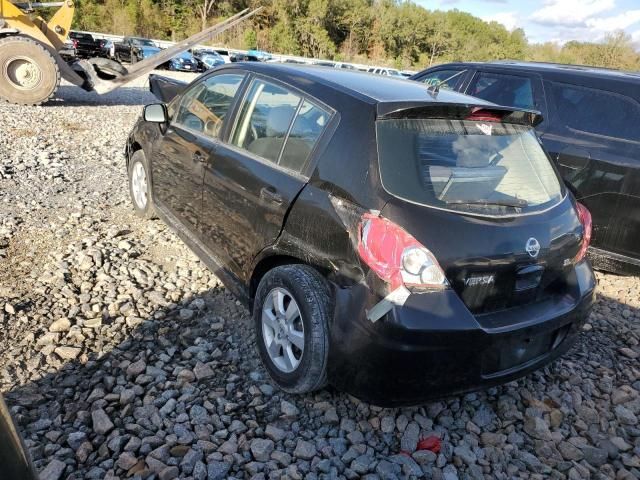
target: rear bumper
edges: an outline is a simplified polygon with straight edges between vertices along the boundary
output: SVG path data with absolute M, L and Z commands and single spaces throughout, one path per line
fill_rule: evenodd
M 366 311 L 379 301 L 366 286 L 360 285 L 345 289 L 336 288 L 336 309 L 331 331 L 329 379 L 337 387 L 371 403 L 382 406 L 415 405 L 430 399 L 487 388 L 521 377 L 545 365 L 564 353 L 573 345 L 594 301 L 595 279 L 589 263 L 585 261 L 577 265 L 572 276 L 571 294 L 543 302 L 485 315 L 473 316 L 453 290 L 434 293 L 412 294 L 403 306 L 397 306 L 375 324 L 366 319 Z

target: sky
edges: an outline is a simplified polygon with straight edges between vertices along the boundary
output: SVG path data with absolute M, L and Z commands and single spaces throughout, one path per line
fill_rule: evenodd
M 572 40 L 585 41 L 601 41 L 607 33 L 622 29 L 631 35 L 636 44 L 640 45 L 640 0 L 543 0 L 539 1 L 529 0 L 414 0 L 425 8 L 444 10 L 456 9 L 468 12 L 485 20 L 495 20 L 505 25 L 508 29 L 523 28 L 529 40 L 536 43 L 551 41 L 562 43 Z

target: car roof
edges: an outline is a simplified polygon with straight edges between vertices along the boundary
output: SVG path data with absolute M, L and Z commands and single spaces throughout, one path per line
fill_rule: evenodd
M 331 68 L 317 65 L 305 65 L 286 63 L 271 63 L 241 62 L 231 65 L 227 65 L 221 68 L 233 68 L 239 66 L 244 69 L 283 80 L 302 90 L 307 90 L 310 82 L 338 90 L 362 101 L 373 104 L 414 103 L 426 104 L 433 103 L 487 105 L 494 105 L 486 101 L 448 90 L 441 90 L 436 93 L 425 85 L 398 77 L 382 76 L 356 70 Z
M 427 68 L 426 71 L 436 67 L 496 67 L 504 70 L 525 71 L 543 73 L 547 72 L 554 73 L 568 74 L 579 77 L 602 78 L 635 79 L 640 79 L 640 72 L 623 71 L 591 66 L 566 64 L 543 62 L 530 62 L 511 60 L 498 60 L 500 61 L 482 62 L 459 62 L 443 64 Z

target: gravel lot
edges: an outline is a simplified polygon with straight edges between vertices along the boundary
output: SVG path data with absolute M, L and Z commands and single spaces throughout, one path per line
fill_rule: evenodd
M 0 384 L 43 479 L 190 478 L 198 479 L 249 478 L 345 478 L 512 479 L 640 479 L 640 283 L 638 279 L 599 274 L 599 300 L 577 346 L 563 360 L 524 379 L 486 392 L 448 399 L 409 409 L 380 409 L 330 389 L 311 396 L 292 397 L 272 387 L 259 363 L 248 313 L 161 222 L 137 220 L 130 209 L 122 151 L 125 139 L 143 104 L 154 101 L 143 87 L 128 87 L 102 97 L 68 86 L 60 88 L 57 100 L 44 107 L 0 106 L 0 351 Z M 442 439 L 441 452 L 415 451 L 418 439 L 435 435 Z

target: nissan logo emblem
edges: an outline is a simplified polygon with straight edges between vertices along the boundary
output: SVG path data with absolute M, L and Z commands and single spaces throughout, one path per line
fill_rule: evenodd
M 533 258 L 537 258 L 538 255 L 540 251 L 540 245 L 537 239 L 532 237 L 527 240 L 525 249 L 528 254 Z

